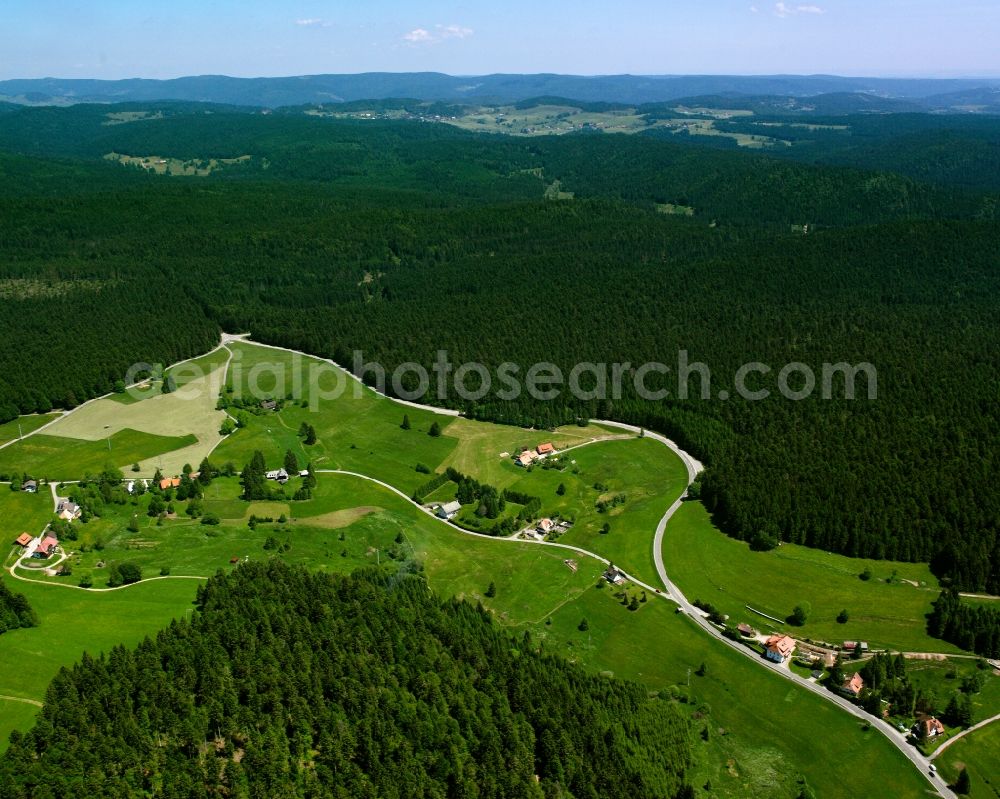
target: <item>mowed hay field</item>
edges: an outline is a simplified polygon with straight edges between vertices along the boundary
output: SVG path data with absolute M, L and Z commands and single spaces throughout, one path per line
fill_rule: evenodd
M 837 643 L 847 640 L 864 640 L 875 646 L 913 652 L 960 653 L 956 647 L 927 635 L 925 617 L 939 593 L 938 583 L 926 564 L 853 559 L 787 543 L 769 552 L 752 552 L 748 544 L 726 536 L 714 526 L 701 503 L 690 502 L 683 505 L 668 525 L 662 549 L 667 573 L 690 600 L 701 599 L 729 615 L 731 624 L 744 621 L 761 630 L 786 628 L 747 610 L 746 605 L 782 620 L 799 604 L 809 612 L 805 626 L 795 629 L 795 636 Z M 849 622 L 840 625 L 835 619 L 842 609 L 848 610 Z M 867 568 L 871 570 L 872 578 L 865 582 L 858 577 Z
M 65 416 L 46 430 L 44 443 L 58 449 L 60 444 L 80 450 L 82 456 L 98 461 L 99 467 L 108 462 L 127 470 L 134 461 L 140 464 L 140 476 L 151 476 L 158 467 L 166 474 L 178 474 L 185 463 L 198 464 L 220 440 L 219 430 L 226 415 L 215 408 L 224 377 L 224 365 L 216 363 L 214 370 L 197 378 L 185 380 L 177 390 L 169 394 L 156 394 L 140 401 L 127 404 L 106 398 L 89 403 Z M 61 479 L 77 479 L 83 476 L 79 465 L 57 456 L 52 466 L 38 456 L 34 468 L 43 474 Z M 135 437 L 127 442 L 118 441 L 118 437 L 129 432 L 147 436 L 144 442 Z M 17 445 L 25 447 L 39 435 Z M 98 448 L 80 442 L 98 443 Z M 110 436 L 112 446 L 108 449 L 106 441 Z M 56 438 L 70 441 L 52 442 Z
M 951 783 L 956 779 L 961 768 L 966 766 L 972 787 L 969 796 L 973 799 L 996 799 L 1000 794 L 1000 720 L 969 734 L 949 747 L 935 761 L 943 776 Z

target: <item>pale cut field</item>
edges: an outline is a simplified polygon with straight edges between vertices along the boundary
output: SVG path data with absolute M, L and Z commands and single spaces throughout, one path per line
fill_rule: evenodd
M 159 394 L 128 405 L 108 398 L 95 401 L 76 410 L 46 429 L 46 434 L 53 436 L 98 441 L 125 429 L 165 436 L 193 434 L 199 441 L 195 444 L 139 462 L 140 476 L 150 476 L 159 468 L 166 475 L 178 474 L 186 462 L 196 467 L 220 440 L 219 430 L 225 418 L 225 413 L 216 409 L 217 398 L 224 382 L 226 368 L 222 366 L 199 378 L 189 381 L 172 394 Z M 115 464 L 131 474 L 130 464 Z

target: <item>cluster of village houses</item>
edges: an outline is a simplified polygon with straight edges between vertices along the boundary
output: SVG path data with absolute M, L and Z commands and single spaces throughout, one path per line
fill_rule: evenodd
M 572 528 L 572 523 L 565 520 L 556 521 L 550 518 L 543 518 L 518 533 L 521 537 L 528 540 L 544 541 L 548 535 L 555 533 L 560 534 Z M 559 452 L 551 442 L 538 444 L 534 449 L 526 448 L 513 457 L 514 464 L 526 468 L 537 461 L 544 459 Z M 461 512 L 462 506 L 457 500 L 439 504 L 435 513 L 440 519 L 451 520 Z M 507 457 L 506 453 L 502 453 L 502 457 Z
M 15 540 L 15 544 L 27 550 L 32 548 L 31 557 L 39 559 L 46 559 L 55 554 L 59 546 L 59 540 L 49 527 L 39 536 L 33 536 L 26 532 L 21 533 Z M 72 521 L 79 518 L 82 514 L 82 508 L 76 503 L 64 498 L 60 498 L 57 503 L 56 514 L 61 520 Z M 33 481 L 28 481 L 21 489 L 32 493 L 37 491 L 37 484 Z M 34 484 L 30 489 L 26 487 L 28 482 Z
M 543 459 L 551 455 L 556 454 L 557 451 L 552 443 L 543 443 L 538 445 L 535 449 L 525 449 L 513 458 L 516 465 L 526 468 L 539 459 Z

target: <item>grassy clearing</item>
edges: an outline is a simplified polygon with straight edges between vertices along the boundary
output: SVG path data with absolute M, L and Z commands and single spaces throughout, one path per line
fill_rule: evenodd
M 452 420 L 443 434 L 458 441 L 452 453 L 437 467 L 439 472 L 451 466 L 464 474 L 473 475 L 482 482 L 501 488 L 510 487 L 524 475 L 524 470 L 511 464 L 511 456 L 524 448 L 533 448 L 542 443 L 551 442 L 560 450 L 594 441 L 619 437 L 617 433 L 596 425 L 559 427 L 553 432 L 528 430 L 514 427 L 474 421 L 462 417 Z
M 100 472 L 108 463 L 127 469 L 132 463 L 160 457 L 179 449 L 196 445 L 198 439 L 194 435 L 172 436 L 156 435 L 131 429 L 121 429 L 105 440 L 92 441 L 43 433 L 34 435 L 0 450 L 0 473 L 9 474 L 16 471 L 52 481 L 75 480 L 85 475 Z
M 7 546 L 23 532 L 28 532 L 34 535 L 39 533 L 52 517 L 53 506 L 49 489 L 43 486 L 40 492 L 36 494 L 10 491 L 8 485 L 1 485 L 0 490 L 0 552 L 5 552 Z
M 744 609 L 745 604 L 782 620 L 798 605 L 808 606 L 808 620 L 796 635 L 837 643 L 846 640 L 864 640 L 876 647 L 887 647 L 916 652 L 961 652 L 956 647 L 926 635 L 924 618 L 938 594 L 938 584 L 926 564 L 852 559 L 786 543 L 771 552 L 752 552 L 747 544 L 728 537 L 714 527 L 701 503 L 685 503 L 669 524 L 664 541 L 664 559 L 668 573 L 689 598 L 710 602 L 731 617 L 733 623 L 745 621 L 760 629 L 770 629 L 773 623 Z M 842 609 L 848 609 L 849 622 L 839 625 L 835 619 Z M 868 567 L 873 577 L 866 583 L 858 575 Z
M 225 377 L 225 372 L 214 373 L 226 365 L 231 352 L 226 348 L 221 346 L 202 356 L 167 369 L 165 374 L 172 379 L 179 389 L 189 385 L 206 376 L 213 375 L 214 380 L 208 382 L 208 388 L 217 395 Z
M 48 684 L 59 669 L 78 661 L 85 652 L 95 655 L 119 644 L 133 646 L 192 608 L 196 582 L 188 580 L 162 580 L 139 584 L 124 591 L 97 593 L 36 585 L 15 580 L 5 573 L 1 577 L 11 590 L 25 595 L 41 620 L 39 627 L 9 631 L 0 639 L 0 694 L 42 701 Z M 4 712 L 0 724 L 0 750 L 5 749 L 11 728 L 25 729 L 35 715 L 18 706 L 10 717 Z M 3 703 L 4 711 L 16 703 Z
M 996 722 L 970 734 L 947 749 L 935 762 L 944 777 L 952 784 L 957 777 L 959 770 L 965 765 L 970 776 L 971 788 L 969 796 L 973 799 L 996 799 L 1000 793 L 1000 724 Z
M 669 203 L 661 203 L 656 206 L 659 213 L 670 215 L 676 215 L 692 217 L 695 213 L 695 209 L 690 206 L 681 205 Z
M 238 499 L 239 485 L 235 478 L 218 478 L 206 491 L 203 508 L 221 517 L 221 525 L 204 525 L 185 516 L 186 502 L 173 502 L 178 517 L 159 524 L 145 513 L 148 495 L 121 506 L 107 506 L 105 516 L 78 527 L 79 541 L 66 543 L 74 552 L 69 562 L 74 572 L 69 577 L 32 577 L 75 585 L 83 574 L 92 574 L 95 588 L 104 586 L 108 569 L 126 560 L 141 566 L 144 576 L 156 576 L 165 566 L 174 575 L 209 576 L 219 569 L 231 568 L 230 559 L 279 557 L 291 563 L 313 568 L 342 571 L 393 559 L 414 558 L 424 564 L 429 581 L 442 596 L 457 595 L 481 599 L 492 581 L 504 598 L 500 615 L 521 622 L 537 620 L 598 579 L 603 567 L 593 559 L 577 558 L 577 573 L 563 563 L 570 553 L 552 548 L 472 537 L 431 517 L 397 495 L 368 480 L 344 475 L 321 474 L 312 499 L 301 502 L 245 502 Z M 277 519 L 284 513 L 287 522 L 261 523 L 252 531 L 247 524 L 250 514 Z M 137 533 L 127 528 L 134 513 L 141 525 Z M 276 548 L 264 548 L 270 538 Z
M 31 727 L 40 708 L 36 705 L 0 698 L 0 754 L 6 749 L 10 734 L 13 730 L 25 730 Z
M 56 413 L 50 414 L 39 414 L 27 415 L 0 425 L 0 446 L 16 439 L 21 435 L 26 435 L 58 418 L 62 414 Z
M 316 468 L 353 471 L 381 479 L 409 493 L 428 479 L 415 470 L 419 462 L 433 469 L 444 461 L 458 442 L 447 433 L 453 418 L 400 405 L 361 386 L 334 367 L 313 359 L 248 344 L 236 344 L 228 381 L 239 397 L 293 396 L 298 400 L 315 403 L 313 408 L 290 401 L 281 412 L 251 417 L 249 424 L 220 445 L 213 459 L 221 462 L 231 461 L 238 465 L 247 463 L 255 450 L 261 450 L 271 464 L 279 465 L 286 449 L 291 449 L 303 464 L 311 461 Z M 314 426 L 319 440 L 307 448 L 297 433 L 303 423 Z M 437 438 L 427 434 L 435 421 L 445 433 Z M 339 384 L 345 389 L 336 399 L 320 399 L 333 393 Z M 411 430 L 400 428 L 405 414 L 410 420 Z
M 977 660 L 953 658 L 946 660 L 907 660 L 907 675 L 916 690 L 922 690 L 930 697 L 939 716 L 943 713 L 951 697 L 959 693 L 962 678 L 978 672 L 984 681 L 981 691 L 971 695 L 974 721 L 979 721 L 1000 713 L 1000 676 L 996 675 L 992 669 L 979 669 Z M 959 727 L 949 730 L 949 737 L 961 731 Z
M 150 111 L 124 111 L 120 112 L 111 112 L 105 115 L 106 121 L 101 124 L 107 126 L 111 126 L 144 120 L 159 119 L 163 118 L 163 111 L 158 111 L 154 112 Z
M 543 498 L 543 511 L 576 517 L 576 524 L 559 541 L 595 552 L 611 560 L 639 579 L 656 585 L 657 579 L 652 553 L 652 542 L 656 527 L 663 514 L 686 485 L 686 472 L 680 460 L 663 445 L 651 439 L 632 438 L 627 440 L 592 444 L 567 453 L 574 463 L 565 472 L 535 468 L 512 487 Z M 622 492 L 626 497 L 625 504 L 600 514 L 595 507 L 599 499 L 607 500 Z M 560 482 L 565 486 L 566 492 L 562 497 L 555 493 Z M 606 522 L 611 531 L 605 535 L 601 531 Z
M 797 780 L 803 776 L 819 797 L 887 796 L 924 797 L 924 780 L 891 744 L 875 731 L 862 731 L 862 724 L 831 704 L 769 673 L 728 648 L 717 645 L 697 630 L 689 618 L 674 613 L 671 603 L 651 599 L 635 613 L 627 610 L 609 588 L 593 589 L 552 615 L 552 623 L 533 627 L 532 636 L 546 648 L 616 677 L 639 680 L 657 690 L 684 696 L 697 714 L 695 730 L 708 729 L 708 741 L 697 738 L 700 761 L 695 785 L 712 784 L 704 796 L 743 797 L 766 793 L 770 797 L 796 797 L 801 787 Z M 581 632 L 578 627 L 582 618 L 588 619 L 589 629 Z M 705 677 L 695 674 L 705 664 Z
M 201 177 L 209 175 L 215 171 L 236 165 L 250 163 L 251 156 L 245 155 L 234 158 L 182 159 L 155 155 L 145 156 L 132 156 L 113 152 L 105 155 L 105 160 L 113 161 L 128 166 L 140 168 L 162 175 L 177 176 L 196 176 Z

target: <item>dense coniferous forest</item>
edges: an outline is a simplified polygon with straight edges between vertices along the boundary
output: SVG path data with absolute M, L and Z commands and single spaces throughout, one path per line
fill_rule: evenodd
M 0 634 L 13 629 L 36 626 L 38 622 L 37 616 L 24 595 L 12 592 L 4 583 L 0 582 Z
M 216 107 L 210 115 L 178 105 L 162 107 L 164 118 L 107 126 L 108 106 L 23 110 L 0 115 L 0 146 L 26 155 L 0 156 L 2 292 L 0 324 L 11 344 L 0 357 L 0 405 L 5 416 L 79 402 L 107 389 L 133 361 L 169 362 L 209 348 L 221 328 L 335 359 L 349 368 L 354 349 L 389 369 L 410 360 L 430 365 L 441 348 L 454 363 L 553 362 L 567 373 L 576 362 L 663 362 L 676 370 L 679 350 L 712 368 L 711 399 L 702 400 L 697 376 L 687 400 L 677 399 L 674 375 L 667 400 L 642 400 L 630 386 L 609 401 L 446 400 L 473 417 L 544 427 L 586 418 L 616 418 L 668 433 L 708 465 L 702 499 L 726 532 L 768 548 L 783 539 L 850 555 L 931 562 L 936 573 L 963 588 L 1000 593 L 1000 505 L 996 395 L 1000 327 L 997 198 L 924 173 L 925 183 L 892 172 L 800 164 L 744 152 L 726 152 L 637 137 L 583 136 L 522 140 L 475 136 L 432 123 L 334 122 L 287 114 L 265 116 Z M 854 400 L 782 399 L 771 376 L 760 383 L 773 392 L 766 401 L 717 400 L 741 365 L 755 360 L 779 369 L 787 363 L 871 363 L 878 369 L 877 399 L 869 400 L 863 377 Z M 99 160 L 108 151 L 182 158 L 251 156 L 251 162 L 203 178 L 167 178 Z M 694 217 L 658 214 L 656 203 L 691 205 Z M 544 200 L 545 188 L 557 180 L 576 200 Z M 995 185 L 986 161 L 981 185 Z
M 994 608 L 973 605 L 963 602 L 957 591 L 951 590 L 942 593 L 934 604 L 932 613 L 928 616 L 928 631 L 932 636 L 944 639 L 962 648 L 990 658 L 1000 657 L 1000 612 Z
M 197 612 L 191 620 L 177 622 L 131 651 L 121 648 L 62 671 L 51 684 L 37 726 L 27 735 L 15 734 L 0 767 L 0 795 L 7 797 L 254 797 L 578 797 L 686 795 L 685 773 L 690 764 L 690 724 L 676 708 L 637 685 L 591 675 L 562 659 L 541 654 L 528 637 L 515 641 L 483 610 L 463 602 L 438 600 L 417 576 L 387 578 L 372 571 L 349 577 L 310 574 L 275 562 L 243 565 L 230 575 L 218 575 L 198 591 Z

